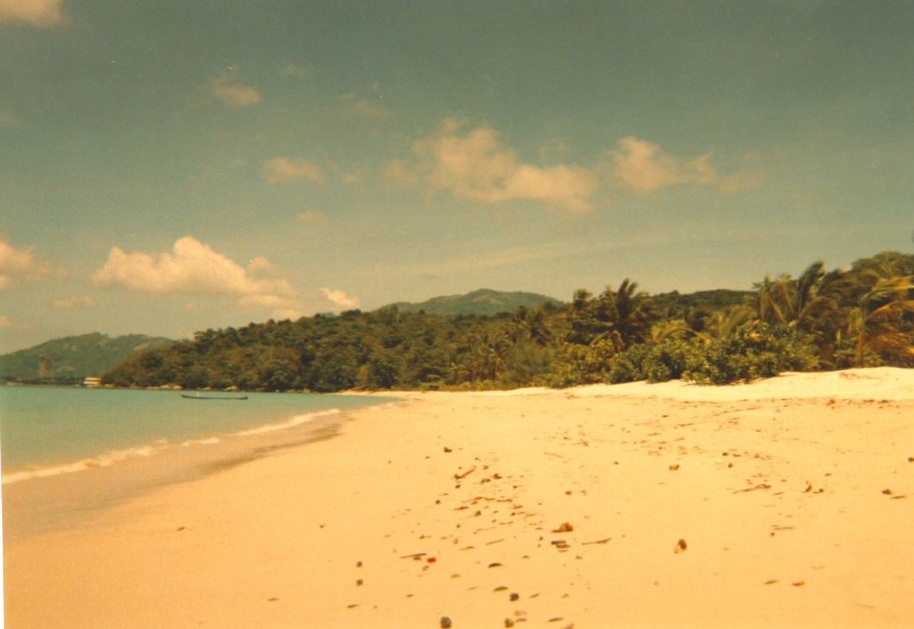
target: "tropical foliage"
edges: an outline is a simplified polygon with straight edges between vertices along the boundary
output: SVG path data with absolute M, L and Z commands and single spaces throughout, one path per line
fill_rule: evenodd
M 199 332 L 192 341 L 132 356 L 107 374 L 106 382 L 123 386 L 166 386 L 283 390 L 298 389 L 327 392 L 351 389 L 505 388 L 534 385 L 559 387 L 590 383 L 683 378 L 702 383 L 717 384 L 772 376 L 786 370 L 804 371 L 879 365 L 914 367 L 914 255 L 887 252 L 855 262 L 849 269 L 826 271 L 823 262 L 814 263 L 797 277 L 786 274 L 764 278 L 751 292 L 709 291 L 687 295 L 672 293 L 653 296 L 639 290 L 637 283 L 627 279 L 595 296 L 584 289 L 574 292 L 570 304 L 545 303 L 494 315 L 446 315 L 389 307 L 367 313 L 356 310 L 343 313 Z

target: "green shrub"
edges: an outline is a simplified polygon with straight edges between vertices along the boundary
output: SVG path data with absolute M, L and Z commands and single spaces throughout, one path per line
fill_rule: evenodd
M 742 331 L 726 338 L 694 343 L 687 354 L 682 378 L 703 384 L 723 384 L 772 377 L 784 371 L 814 371 L 818 363 L 812 338 L 808 335 L 786 326 L 760 326 L 754 330 Z

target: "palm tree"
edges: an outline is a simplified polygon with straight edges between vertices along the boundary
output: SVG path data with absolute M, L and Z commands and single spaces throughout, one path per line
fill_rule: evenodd
M 682 340 L 696 333 L 683 318 L 677 319 L 664 319 L 652 325 L 650 333 L 650 343 L 657 344 L 667 340 Z
M 723 310 L 715 310 L 705 322 L 702 337 L 724 339 L 732 336 L 739 331 L 751 328 L 756 322 L 755 312 L 751 307 L 744 305 L 735 305 Z
M 905 363 L 914 360 L 914 350 L 911 333 L 904 329 L 904 314 L 914 312 L 914 299 L 909 298 L 914 290 L 914 275 L 900 276 L 896 275 L 880 276 L 880 272 L 887 269 L 866 269 L 862 274 L 874 280 L 872 287 L 859 300 L 858 305 L 850 310 L 847 329 L 855 343 L 855 367 L 863 367 L 866 363 L 867 351 Z
M 657 318 L 652 308 L 651 300 L 646 294 L 637 291 L 638 284 L 626 278 L 615 292 L 608 287 L 594 302 L 594 316 L 603 329 L 593 341 L 611 339 L 617 347 L 617 351 L 621 351 L 635 343 L 643 342 L 649 339 L 652 324 Z

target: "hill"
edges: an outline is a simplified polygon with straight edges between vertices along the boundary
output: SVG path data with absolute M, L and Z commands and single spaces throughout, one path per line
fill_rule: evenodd
M 653 296 L 654 305 L 661 309 L 676 307 L 681 309 L 698 308 L 720 309 L 732 306 L 750 304 L 757 298 L 757 292 L 753 291 L 730 290 L 726 289 L 716 289 L 684 294 L 675 291 L 668 293 L 663 293 Z
M 494 315 L 507 312 L 512 312 L 521 306 L 528 308 L 535 308 L 544 304 L 559 306 L 563 303 L 554 298 L 538 294 L 525 292 L 506 292 L 487 289 L 481 289 L 462 295 L 453 295 L 436 297 L 420 303 L 399 302 L 388 306 L 395 306 L 402 312 L 424 312 L 428 314 L 434 314 L 450 316 L 465 315 Z
M 88 376 L 100 376 L 136 352 L 170 346 L 175 342 L 165 338 L 140 335 L 128 335 L 112 338 L 98 332 L 55 339 L 27 349 L 0 356 L 0 380 L 31 380 L 44 379 L 60 382 L 79 381 Z M 46 372 L 42 373 L 42 359 L 46 359 Z

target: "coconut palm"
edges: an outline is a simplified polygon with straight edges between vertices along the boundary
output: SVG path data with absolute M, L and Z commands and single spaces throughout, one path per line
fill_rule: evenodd
M 908 364 L 914 359 L 914 349 L 911 332 L 905 329 L 904 317 L 906 313 L 914 313 L 914 299 L 910 298 L 914 290 L 914 276 L 879 276 L 880 270 L 868 269 L 863 273 L 875 280 L 871 288 L 859 300 L 858 305 L 850 310 L 847 325 L 847 331 L 854 340 L 855 350 L 855 366 L 862 367 L 867 363 L 867 353 L 872 352 L 882 357 Z

